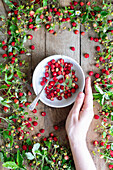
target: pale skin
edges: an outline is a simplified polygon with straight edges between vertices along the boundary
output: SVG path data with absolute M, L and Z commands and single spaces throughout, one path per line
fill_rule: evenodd
M 87 146 L 86 142 L 86 138 L 88 130 L 94 115 L 93 108 L 93 98 L 91 86 L 91 81 L 89 77 L 86 78 L 85 89 L 85 94 L 82 92 L 79 93 L 73 106 L 67 118 L 66 123 L 66 129 L 68 136 L 72 152 L 73 158 L 75 164 L 76 170 L 96 170 L 95 164 L 94 163 Z

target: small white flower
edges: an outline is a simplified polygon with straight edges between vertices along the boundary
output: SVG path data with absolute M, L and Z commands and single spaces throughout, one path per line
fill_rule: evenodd
M 75 11 L 75 15 L 80 15 L 81 11 Z
M 59 148 L 59 145 L 54 145 L 54 148 Z
M 42 147 L 42 150 L 47 150 L 47 148 Z

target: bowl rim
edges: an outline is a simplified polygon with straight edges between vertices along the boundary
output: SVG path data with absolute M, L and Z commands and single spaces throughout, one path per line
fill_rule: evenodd
M 82 92 L 84 90 L 85 82 L 85 75 L 82 68 L 76 60 L 68 56 L 62 55 L 58 54 L 60 55 L 53 55 L 47 57 L 40 61 L 35 68 L 33 73 L 32 80 L 33 85 L 33 89 L 36 95 L 37 95 L 35 83 L 35 73 L 39 65 L 40 64 L 47 60 L 48 63 L 51 59 L 55 59 L 55 57 L 57 56 L 58 58 L 56 59 L 57 61 L 59 57 L 60 60 L 60 58 L 64 57 L 69 60 L 70 60 L 71 63 L 71 61 L 77 65 L 81 72 L 83 77 L 83 84 L 81 90 Z M 45 104 L 46 105 L 50 107 L 57 108 L 63 108 L 68 106 L 72 104 L 73 103 L 74 103 L 73 99 L 72 101 L 68 103 L 63 105 L 64 106 L 54 106 L 50 104 L 46 103 L 46 101 L 44 101 L 41 97 L 41 95 L 39 99 L 39 100 Z

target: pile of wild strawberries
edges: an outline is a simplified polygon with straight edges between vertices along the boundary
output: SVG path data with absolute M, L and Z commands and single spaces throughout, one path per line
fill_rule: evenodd
M 47 65 L 45 67 L 45 75 L 46 76 L 42 77 L 42 81 L 40 82 L 41 86 L 44 86 L 47 82 L 50 75 L 49 76 L 50 71 L 52 75 L 52 80 L 50 80 L 48 84 L 45 88 L 46 97 L 52 101 L 56 98 L 59 100 L 62 100 L 64 96 L 64 99 L 66 99 L 72 96 L 72 94 L 76 92 L 76 89 L 78 89 L 78 84 L 75 83 L 78 81 L 78 77 L 76 77 L 75 72 L 76 71 L 72 69 L 73 65 L 72 63 L 64 62 L 64 59 L 61 58 L 56 61 L 53 59 L 47 63 Z M 62 75 L 62 78 L 59 78 L 60 75 Z

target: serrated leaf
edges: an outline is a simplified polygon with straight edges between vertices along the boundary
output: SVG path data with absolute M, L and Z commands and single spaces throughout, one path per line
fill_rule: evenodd
M 14 25 L 12 25 L 8 28 L 13 32 L 14 32 L 19 29 L 18 28 L 17 26 L 13 24 Z
M 33 154 L 36 155 L 35 151 L 37 151 L 39 149 L 40 145 L 41 144 L 38 143 L 34 144 L 34 145 L 32 149 Z
M 33 143 L 31 141 L 29 137 L 26 141 L 27 144 L 30 145 Z
M 2 166 L 7 168 L 10 169 L 14 169 L 19 168 L 17 164 L 15 162 L 9 161 L 10 162 L 5 162 Z
M 10 105 L 3 101 L 0 102 L 3 106 L 9 107 L 7 108 L 10 108 Z
M 100 15 L 101 14 L 103 16 L 109 15 L 108 14 L 108 12 L 106 11 L 101 11 Z
M 100 93 L 93 93 L 94 100 L 100 99 L 101 95 Z
M 101 94 L 103 94 L 104 93 L 100 87 L 98 85 L 94 84 L 94 86 L 95 90 Z
M 23 158 L 20 151 L 21 150 L 17 150 L 17 162 L 19 167 L 22 167 L 23 162 Z
M 102 11 L 102 10 L 99 6 L 95 6 L 93 9 L 96 11 Z
M 47 6 L 47 1 L 49 0 L 43 0 L 43 7 L 46 6 Z
M 0 89 L 4 89 L 8 88 L 7 85 L 2 85 L 1 84 Z
M 12 9 L 14 6 L 14 4 L 8 0 L 4 0 L 4 1 L 9 7 L 10 8 Z
M 0 152 L 0 162 L 4 162 L 4 157 L 2 152 Z
M 51 167 L 45 166 L 44 166 L 42 170 L 49 170 L 50 168 Z
M 35 14 L 42 13 L 44 9 L 45 8 L 41 7 L 37 9 L 35 13 Z
M 35 158 L 31 152 L 26 152 L 25 154 L 28 160 L 33 160 Z

